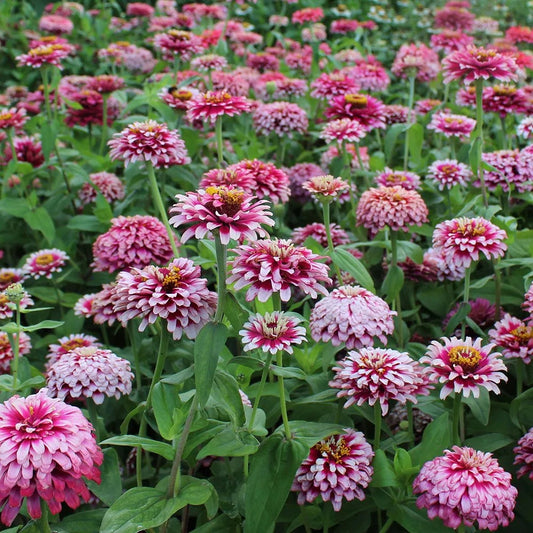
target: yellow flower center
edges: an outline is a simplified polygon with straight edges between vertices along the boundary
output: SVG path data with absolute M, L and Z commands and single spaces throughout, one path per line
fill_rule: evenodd
M 391 174 L 393 175 L 389 175 L 386 177 L 386 181 L 389 182 L 393 183 L 396 182 L 403 182 L 407 181 L 407 177 L 405 175 L 399 174 Z
M 523 344 L 527 344 L 533 337 L 533 327 L 529 326 L 520 326 L 510 331 L 511 335 L 512 335 L 517 339 L 519 343 Z
M 455 173 L 456 169 L 457 168 L 452 165 L 446 165 L 446 164 L 441 167 L 441 172 L 445 174 L 446 175 L 450 175 Z
M 177 288 L 178 285 L 181 280 L 181 275 L 179 267 L 174 266 L 168 272 L 163 279 L 162 284 L 163 287 L 166 292 L 170 292 Z
M 45 266 L 50 264 L 54 262 L 54 257 L 53 255 L 48 253 L 49 254 L 42 254 L 36 257 L 35 260 L 36 263 L 41 266 Z
M 168 31 L 169 35 L 179 40 L 183 41 L 190 40 L 190 33 L 182 30 L 178 30 L 172 29 Z
M 315 448 L 322 454 L 327 454 L 331 458 L 337 463 L 341 463 L 344 457 L 350 454 L 350 448 L 346 444 L 344 438 L 341 437 L 335 444 L 334 438 L 329 439 L 324 442 L 320 442 L 315 445 Z
M 172 96 L 173 97 L 181 101 L 187 101 L 191 99 L 193 95 L 192 92 L 184 89 L 179 89 L 175 87 L 174 87 L 169 90 L 169 92 Z
M 517 91 L 517 89 L 513 87 L 506 86 L 496 85 L 493 89 L 495 95 L 498 96 L 509 96 L 514 95 Z
M 451 117 L 445 117 L 444 120 L 447 124 L 453 124 L 451 123 L 461 124 L 464 122 L 463 119 L 459 118 Z
M 15 281 L 15 275 L 11 272 L 7 271 L 9 272 L 6 272 L 0 273 L 0 283 L 5 284 L 9 284 Z
M 474 50 L 470 52 L 472 53 L 479 62 L 488 62 L 488 61 L 496 56 L 496 51 L 494 50 Z
M 5 112 L 0 113 L 0 120 L 8 120 L 12 118 L 14 114 L 8 111 L 3 111 Z
M 480 351 L 473 347 L 469 346 L 454 346 L 449 351 L 449 361 L 451 365 L 458 365 L 468 372 L 475 370 L 482 357 Z
M 347 103 L 359 108 L 363 108 L 367 106 L 368 102 L 368 98 L 366 96 L 359 94 L 346 94 L 344 97 L 346 103 Z
M 114 44 L 117 46 L 122 47 L 126 47 L 130 46 L 130 42 L 128 41 L 119 41 Z
M 244 192 L 240 190 L 230 189 L 230 190 L 220 187 L 211 186 L 206 188 L 206 193 L 212 196 L 217 195 L 222 202 L 224 206 L 218 206 L 215 208 L 230 217 L 235 215 L 239 210 L 244 200 Z
M 474 221 L 460 221 L 457 228 L 457 232 L 463 235 L 474 236 L 483 236 L 486 232 L 486 228 L 484 225 Z
M 71 351 L 77 348 L 83 347 L 85 345 L 85 341 L 83 339 L 79 338 L 75 338 L 67 341 L 62 344 L 61 345 L 62 348 L 67 351 Z
M 217 104 L 224 103 L 230 100 L 231 99 L 231 95 L 230 94 L 226 92 L 216 94 L 212 93 L 207 93 L 205 96 L 205 102 L 213 104 Z
M 1 293 L 0 294 L 0 306 L 3 306 L 7 304 L 9 300 L 5 294 Z

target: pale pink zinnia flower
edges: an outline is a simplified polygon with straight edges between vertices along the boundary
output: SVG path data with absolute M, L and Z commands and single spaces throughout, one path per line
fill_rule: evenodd
M 175 215 L 170 219 L 170 223 L 176 227 L 186 224 L 192 224 L 182 235 L 181 241 L 185 242 L 193 236 L 198 239 L 204 238 L 209 232 L 218 231 L 222 244 L 228 244 L 230 239 L 239 239 L 244 238 L 252 240 L 269 235 L 260 225 L 274 226 L 274 221 L 270 218 L 271 213 L 265 200 L 253 202 L 255 197 L 239 189 L 233 189 L 223 186 L 218 187 L 210 186 L 205 189 L 176 195 L 177 203 L 170 209 L 170 213 Z
M 485 346 L 481 345 L 482 339 L 478 338 L 474 341 L 468 336 L 465 340 L 455 337 L 448 338 L 444 337 L 441 340 L 443 344 L 437 341 L 432 341 L 425 356 L 420 359 L 421 362 L 432 366 L 432 378 L 444 384 L 440 393 L 440 398 L 443 399 L 453 392 L 468 397 L 471 392 L 474 398 L 478 398 L 480 386 L 499 395 L 500 391 L 497 385 L 500 381 L 507 381 L 506 367 L 500 358 L 500 353 L 490 353 L 495 345 L 489 344 Z
M 464 140 L 473 131 L 476 126 L 476 120 L 463 115 L 453 114 L 445 112 L 438 112 L 433 115 L 431 121 L 426 128 L 442 133 L 447 137 L 458 137 Z
M 28 257 L 23 267 L 24 271 L 30 276 L 36 279 L 42 276 L 51 279 L 53 272 L 60 272 L 70 258 L 65 252 L 56 248 L 51 249 L 45 249 L 34 252 Z
M 164 267 L 148 266 L 142 269 L 133 268 L 128 272 L 122 271 L 117 278 L 115 309 L 121 322 L 125 322 L 138 317 L 142 319 L 139 330 L 144 331 L 146 327 L 160 318 L 166 322 L 167 331 L 173 334 L 174 340 L 179 340 L 184 332 L 189 339 L 195 338 L 200 330 L 211 318 L 216 307 L 216 294 L 207 289 L 207 280 L 201 277 L 201 269 L 190 260 L 185 258 L 177 258 Z
M 47 44 L 38 46 L 29 50 L 26 54 L 22 54 L 16 57 L 19 66 L 30 66 L 33 68 L 39 68 L 45 65 L 53 65 L 61 69 L 63 68 L 61 60 L 70 55 L 75 50 L 72 45 L 59 43 L 49 45 Z
M 302 188 L 310 192 L 312 196 L 320 200 L 331 200 L 340 196 L 342 192 L 349 189 L 349 184 L 341 178 L 335 178 L 330 175 L 323 175 L 310 178 L 310 179 L 302 184 Z
M 517 477 L 521 477 L 527 474 L 532 481 L 533 479 L 533 427 L 522 437 L 521 437 L 513 451 L 515 454 L 514 465 L 521 465 L 517 472 Z
M 21 130 L 28 119 L 25 109 L 21 108 L 0 108 L 0 130 L 5 130 L 11 128 L 17 130 Z
M 48 366 L 46 378 L 49 395 L 53 397 L 57 397 L 68 402 L 90 398 L 97 404 L 102 404 L 106 396 L 118 399 L 123 395 L 130 395 L 132 383 L 134 376 L 131 370 L 129 361 L 119 357 L 110 350 L 98 348 L 97 346 L 83 346 L 71 350 L 60 356 Z
M 110 283 L 108 284 L 103 284 L 101 290 L 95 294 L 83 296 L 77 303 L 75 309 L 77 314 L 87 317 L 92 317 L 95 324 L 101 325 L 107 323 L 110 327 L 117 321 L 119 321 L 119 317 L 115 307 L 119 300 L 116 289 L 116 283 Z M 122 323 L 123 327 L 126 324 Z
M 414 75 L 418 81 L 427 82 L 435 79 L 440 71 L 440 63 L 438 55 L 435 51 L 423 44 L 415 44 L 411 43 L 402 45 L 397 53 L 391 68 L 391 70 L 395 76 L 405 79 Z
M 123 183 L 115 174 L 103 171 L 103 172 L 94 173 L 89 175 L 89 182 L 84 183 L 78 193 L 78 197 L 80 198 L 82 205 L 86 205 L 95 201 L 98 193 L 101 193 L 108 202 L 111 203 L 124 198 L 125 190 Z
M 74 28 L 74 23 L 68 18 L 60 15 L 54 14 L 49 15 L 44 15 L 40 18 L 39 23 L 39 30 L 50 33 L 56 35 L 66 34 L 70 34 Z
M 430 519 L 440 518 L 447 527 L 456 530 L 463 524 L 471 528 L 477 520 L 476 528 L 496 531 L 501 526 L 507 526 L 514 518 L 513 510 L 518 491 L 511 483 L 511 475 L 503 470 L 491 453 L 485 453 L 466 447 L 454 446 L 452 450 L 445 450 L 445 455 L 426 462 L 413 483 L 413 492 L 419 495 L 416 503 L 418 508 L 426 508 Z
M 533 355 L 533 327 L 527 324 L 521 320 L 506 313 L 501 320 L 494 324 L 494 329 L 489 330 L 489 336 L 491 340 L 497 347 L 501 349 L 502 355 L 506 358 L 518 358 L 523 359 L 524 363 L 529 364 Z
M 298 492 L 298 504 L 302 505 L 306 502 L 311 503 L 319 496 L 325 501 L 331 501 L 334 510 L 338 512 L 341 508 L 343 500 L 350 501 L 357 499 L 361 501 L 365 499 L 364 489 L 369 485 L 373 474 L 373 468 L 371 464 L 374 453 L 371 447 L 365 439 L 363 433 L 349 429 L 345 429 L 345 433 L 330 436 L 320 441 L 312 447 L 309 454 L 296 473 L 291 490 Z
M 14 355 L 10 340 L 14 342 L 13 336 L 8 335 L 6 332 L 0 331 L 0 374 L 10 373 L 10 365 Z M 32 347 L 30 338 L 25 332 L 20 332 L 19 343 L 19 355 L 25 355 L 29 353 Z
M 391 311 L 387 303 L 379 297 L 359 286 L 342 286 L 334 290 L 328 295 L 317 303 L 311 313 L 310 324 L 311 336 L 315 341 L 330 342 L 335 346 L 345 343 L 348 349 L 356 349 L 365 346 L 372 346 L 375 336 L 384 344 L 388 343 L 386 335 L 392 334 L 394 327 L 393 318 L 397 312 Z
M 222 56 L 214 54 L 206 54 L 204 55 L 195 57 L 191 61 L 191 68 L 198 70 L 200 72 L 206 72 L 211 70 L 218 71 L 222 70 L 228 66 L 228 63 L 226 58 Z
M 524 301 L 522 305 L 522 308 L 531 315 L 533 315 L 533 283 L 531 283 L 529 287 L 524 296 Z
M 171 29 L 164 33 L 159 33 L 154 36 L 153 42 L 155 47 L 163 51 L 165 59 L 170 60 L 175 56 L 180 58 L 183 61 L 187 61 L 193 56 L 203 51 L 204 47 L 202 39 L 198 36 L 188 31 L 176 29 Z
M 428 168 L 428 173 L 427 178 L 437 184 L 440 191 L 446 188 L 451 189 L 454 185 L 458 184 L 462 186 L 466 186 L 468 182 L 472 177 L 472 171 L 468 166 L 454 159 L 446 159 L 444 160 L 438 160 L 432 163 Z
M 530 139 L 533 135 L 533 116 L 527 116 L 521 120 L 517 127 L 516 132 L 517 130 L 517 135 L 522 137 L 525 139 Z
M 236 116 L 249 111 L 251 106 L 247 98 L 240 96 L 232 96 L 227 92 L 217 91 L 213 92 L 201 93 L 191 98 L 187 105 L 187 119 L 192 123 L 199 120 L 204 121 L 208 121 L 213 125 L 220 116 Z
M 94 271 L 102 271 L 113 272 L 133 267 L 143 267 L 151 263 L 160 265 L 168 262 L 174 255 L 165 226 L 157 218 L 150 216 L 137 215 L 129 217 L 121 216 L 111 219 L 111 227 L 108 231 L 97 238 L 93 245 L 93 251 L 94 261 L 91 265 Z
M 450 30 L 448 29 L 436 34 L 432 35 L 430 40 L 433 50 L 437 51 L 441 50 L 448 54 L 471 45 L 474 41 L 473 37 L 459 30 Z
M 290 301 L 292 290 L 299 289 L 313 298 L 317 298 L 317 293 L 327 294 L 327 290 L 318 282 L 324 282 L 329 284 L 331 280 L 328 276 L 328 267 L 324 264 L 317 261 L 322 257 L 315 254 L 305 247 L 297 246 L 290 240 L 265 240 L 256 241 L 250 245 L 239 246 L 236 250 L 237 255 L 233 261 L 228 283 L 234 283 L 237 290 L 249 286 L 245 300 L 250 301 L 257 297 L 259 301 L 265 302 L 275 293 L 279 293 L 282 301 Z
M 383 417 L 387 414 L 389 407 L 389 402 L 393 400 L 405 405 L 406 401 L 417 402 L 416 395 L 422 393 L 428 394 L 428 378 L 420 365 L 405 352 L 400 352 L 395 350 L 369 347 L 371 348 L 362 348 L 358 351 L 350 351 L 344 359 L 338 362 L 339 366 L 333 367 L 335 375 L 329 386 L 340 390 L 337 394 L 338 398 L 346 397 L 345 409 L 354 404 L 360 406 L 367 402 L 371 406 L 379 402 Z
M 408 190 L 399 186 L 371 188 L 362 193 L 356 212 L 357 225 L 361 225 L 375 233 L 388 226 L 395 231 L 408 231 L 409 227 L 415 224 L 419 226 L 428 221 L 428 208 L 419 193 L 413 190 Z
M 444 83 L 449 83 L 456 79 L 463 79 L 467 85 L 479 79 L 487 80 L 493 78 L 506 82 L 508 81 L 517 80 L 517 75 L 518 67 L 514 59 L 509 55 L 503 54 L 494 49 L 486 49 L 482 47 L 469 46 L 469 47 L 455 51 L 443 60 Z
M 291 354 L 293 353 L 292 344 L 300 344 L 306 340 L 305 335 L 305 328 L 299 325 L 302 320 L 294 316 L 286 314 L 282 312 L 274 312 L 270 313 L 252 315 L 248 322 L 243 325 L 243 329 L 238 333 L 242 336 L 243 348 L 246 352 L 255 349 L 261 349 L 265 352 L 269 351 L 272 355 L 281 350 Z
M 335 96 L 343 95 L 347 93 L 354 93 L 360 90 L 359 84 L 355 81 L 356 78 L 340 72 L 336 72 L 334 73 L 323 73 L 311 83 L 311 94 L 314 98 L 329 99 Z
M 366 136 L 367 130 L 357 119 L 343 118 L 330 121 L 325 125 L 319 136 L 327 142 L 337 141 L 338 143 L 347 142 L 358 142 Z
M 82 347 L 94 347 L 99 348 L 102 346 L 96 337 L 84 334 L 70 334 L 70 335 L 62 337 L 57 340 L 57 344 L 54 343 L 49 345 L 49 352 L 47 356 L 47 365 L 54 363 L 58 358 L 74 349 Z
M 412 172 L 399 170 L 393 170 L 387 167 L 376 176 L 376 182 L 378 186 L 384 186 L 388 187 L 395 186 L 399 186 L 407 190 L 417 190 L 420 186 L 420 176 L 417 174 Z
M 306 111 L 296 104 L 282 101 L 264 104 L 260 104 L 253 113 L 253 123 L 257 133 L 263 135 L 267 135 L 273 132 L 280 136 L 287 136 L 291 138 L 294 132 L 299 133 L 304 133 L 308 129 L 309 122 Z
M 307 238 L 312 238 L 325 248 L 328 246 L 325 225 L 317 222 L 318 223 L 312 223 L 302 227 L 295 228 L 292 233 L 291 238 L 295 244 L 300 245 L 304 243 Z M 350 240 L 346 231 L 336 224 L 332 223 L 330 226 L 330 232 L 334 247 L 335 246 L 347 244 L 351 241 Z
M 176 130 L 169 130 L 167 124 L 160 124 L 150 119 L 144 122 L 134 122 L 120 132 L 115 134 L 113 139 L 107 142 L 111 149 L 109 154 L 112 160 L 118 159 L 123 160 L 126 167 L 131 163 L 139 161 L 150 161 L 154 167 L 167 167 L 173 165 L 182 165 L 190 162 L 185 144 Z
M 468 268 L 473 261 L 478 261 L 480 253 L 484 254 L 487 259 L 502 257 L 508 246 L 502 241 L 507 238 L 506 232 L 482 217 L 472 218 L 459 217 L 455 219 L 445 221 L 437 225 L 433 234 L 433 245 L 440 250 L 445 258 L 458 265 Z
M 527 152 L 516 150 L 499 150 L 482 154 L 482 160 L 496 169 L 484 171 L 485 182 L 487 189 L 493 191 L 499 186 L 505 191 L 509 191 L 511 186 L 514 186 L 518 192 L 525 192 L 530 190 L 533 186 L 533 151 L 529 157 L 527 157 Z M 480 186 L 479 179 L 473 184 L 478 187 Z
M 13 396 L 0 406 L 0 493 L 1 521 L 9 527 L 20 510 L 25 497 L 29 516 L 34 519 L 41 518 L 41 500 L 45 501 L 52 514 L 59 514 L 64 501 L 71 509 L 76 509 L 82 501 L 89 502 L 90 494 L 85 479 L 100 483 L 100 466 L 103 461 L 103 453 L 96 443 L 92 426 L 77 407 L 70 406 L 58 399 L 48 398 L 44 392 L 25 397 Z
M 388 74 L 384 67 L 375 59 L 372 61 L 359 61 L 356 66 L 350 68 L 351 75 L 357 82 L 360 86 L 360 90 L 367 91 L 381 92 L 386 90 L 391 82 Z M 346 93 L 353 91 L 346 91 Z

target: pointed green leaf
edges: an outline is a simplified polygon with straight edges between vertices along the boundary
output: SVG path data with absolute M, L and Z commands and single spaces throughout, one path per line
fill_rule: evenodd
M 145 450 L 162 456 L 169 460 L 173 460 L 175 454 L 174 449 L 171 445 L 148 438 L 131 435 L 122 435 L 118 436 L 112 437 L 101 442 L 102 445 L 114 445 L 132 447 L 140 447 Z
M 368 290 L 375 292 L 374 284 L 372 278 L 363 263 L 347 251 L 338 247 L 331 255 L 333 262 L 341 269 L 351 274 L 356 280 L 359 285 Z

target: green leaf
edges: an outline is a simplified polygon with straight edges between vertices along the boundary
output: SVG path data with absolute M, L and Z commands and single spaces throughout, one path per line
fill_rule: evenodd
M 143 413 L 143 412 L 145 408 L 145 403 L 143 402 L 141 403 L 140 403 L 133 409 L 127 414 L 122 423 L 120 426 L 120 430 L 122 434 L 127 434 L 130 420 L 139 413 Z
M 57 126 L 56 122 L 51 122 L 45 121 L 41 127 L 41 141 L 43 154 L 47 162 L 49 159 L 50 153 L 54 150 L 57 133 Z
M 486 426 L 489 422 L 490 410 L 490 399 L 489 392 L 484 387 L 479 387 L 479 397 L 475 398 L 471 395 L 468 397 L 463 397 L 462 402 L 468 405 L 473 415 L 482 425 Z
M 371 482 L 371 486 L 375 488 L 382 487 L 393 487 L 398 486 L 398 483 L 395 472 L 391 463 L 386 456 L 384 450 L 378 449 L 375 454 L 372 464 L 374 471 Z
M 101 474 L 101 483 L 98 484 L 93 481 L 89 480 L 87 482 L 89 489 L 104 503 L 109 507 L 119 498 L 122 493 L 122 487 L 121 476 L 119 468 L 118 456 L 115 450 L 111 448 L 103 449 L 104 457 L 104 461 L 100 468 Z
M 52 524 L 53 531 L 58 531 L 58 533 L 99 533 L 102 520 L 107 509 L 94 509 L 96 510 L 77 512 L 66 517 L 58 524 Z
M 247 356 L 238 356 L 234 357 L 227 362 L 227 365 L 239 365 L 244 366 L 253 370 L 257 370 L 261 369 L 265 366 L 263 362 L 253 357 Z
M 23 217 L 26 222 L 32 229 L 40 231 L 48 242 L 50 245 L 55 237 L 55 225 L 48 211 L 43 207 L 37 207 L 36 209 L 27 211 Z
M 468 315 L 471 309 L 471 305 L 465 302 L 461 302 L 461 303 L 457 311 L 450 319 L 446 327 L 445 332 L 446 335 L 451 335 L 465 319 Z
M 17 198 L 8 198 L 0 201 L 0 212 L 2 212 L 19 218 L 23 218 L 26 214 L 30 208 L 27 201 L 23 199 Z
M 223 409 L 229 416 L 234 426 L 239 427 L 245 425 L 245 417 L 243 405 L 237 382 L 234 377 L 227 373 L 219 370 L 215 374 L 211 395 L 211 399 L 216 406 Z
M 162 437 L 167 440 L 173 440 L 178 434 L 184 417 L 180 416 L 180 408 L 182 404 L 178 394 L 178 388 L 167 383 L 159 382 L 154 386 L 152 398 L 152 405 L 158 428 Z
M 406 257 L 412 259 L 415 263 L 420 264 L 423 262 L 423 257 L 424 253 L 421 247 L 415 243 L 409 241 L 403 240 L 397 240 L 398 256 L 398 261 L 405 261 Z
M 320 423 L 301 420 L 288 421 L 291 432 L 298 441 L 304 443 L 309 449 L 318 442 L 334 434 L 344 433 L 346 429 L 342 426 L 337 424 Z M 281 433 L 284 429 L 280 427 L 277 431 Z
M 368 271 L 361 261 L 356 258 L 346 250 L 338 248 L 330 255 L 334 263 L 341 269 L 351 274 L 362 287 L 370 291 L 375 292 L 375 289 L 373 281 Z
M 404 124 L 392 124 L 387 130 L 384 141 L 384 150 L 385 156 L 387 161 L 390 161 L 394 147 L 397 141 L 398 137 L 404 130 Z
M 417 166 L 420 162 L 421 155 L 424 133 L 424 129 L 421 124 L 413 123 L 408 127 L 407 134 L 407 140 L 410 156 L 410 158 Z
M 531 417 L 531 403 L 533 399 L 533 387 L 532 387 L 522 393 L 511 402 L 509 412 L 509 416 L 514 425 L 520 428 L 524 425 L 530 426 L 529 421 L 529 417 Z
M 421 443 L 420 443 L 409 451 L 414 465 L 421 465 L 437 456 L 441 455 L 445 449 L 450 447 L 452 443 L 450 418 L 448 411 L 431 422 L 425 429 Z
M 515 439 L 507 435 L 499 433 L 489 433 L 466 439 L 465 446 L 468 446 L 480 451 L 487 452 L 492 452 L 515 442 Z
M 412 462 L 411 458 L 409 454 L 406 450 L 402 448 L 397 448 L 394 458 L 394 470 L 397 475 L 401 475 L 403 472 L 408 471 L 412 468 Z
M 54 329 L 63 325 L 64 323 L 63 321 L 47 320 L 42 321 L 33 325 L 23 327 L 22 330 L 28 332 L 32 332 L 37 331 L 43 329 Z
M 469 161 L 473 174 L 477 175 L 481 161 L 482 140 L 479 136 L 474 139 L 474 141 L 471 145 L 469 152 Z M 474 131 L 473 134 L 477 132 L 477 130 Z
M 191 531 L 191 533 L 235 533 L 238 529 L 237 523 L 228 516 L 224 514 L 221 514 L 214 519 L 210 521 Z
M 287 442 L 282 435 L 276 433 L 264 440 L 258 451 L 253 457 L 251 461 L 250 475 L 247 482 L 245 500 L 245 514 L 244 533 L 264 533 L 272 530 L 279 514 L 284 505 L 290 490 L 296 471 L 309 452 L 309 447 L 295 438 Z
M 106 232 L 107 226 L 98 220 L 95 216 L 91 215 L 76 215 L 71 218 L 67 224 L 67 228 L 74 230 L 86 231 L 91 232 L 101 233 Z
M 444 525 L 440 519 L 429 520 L 426 510 L 416 510 L 402 504 L 395 504 L 388 512 L 389 517 L 391 518 L 404 528 L 410 533 L 450 533 L 454 531 L 444 526 Z
M 98 193 L 96 197 L 95 203 L 95 207 L 93 208 L 93 212 L 96 218 L 102 223 L 108 225 L 113 217 L 113 213 L 109 203 L 106 199 L 102 194 Z
M 404 273 L 402 269 L 396 265 L 394 266 L 390 266 L 382 285 L 382 291 L 389 301 L 394 301 L 399 294 L 404 283 Z
M 28 291 L 31 295 L 36 297 L 43 302 L 57 304 L 58 302 L 58 298 L 61 298 L 63 292 L 59 290 L 57 291 L 52 287 L 28 287 Z
M 122 435 L 118 436 L 112 437 L 101 442 L 101 444 L 114 445 L 132 447 L 140 447 L 144 450 L 163 456 L 168 460 L 173 460 L 175 454 L 174 449 L 171 445 L 151 439 L 145 437 L 141 437 L 133 435 Z
M 274 375 L 279 376 L 286 378 L 293 378 L 301 380 L 305 380 L 307 376 L 304 371 L 299 368 L 295 367 L 282 367 L 274 365 L 270 365 L 270 370 Z
M 199 333 L 195 341 L 194 348 L 195 376 L 195 383 L 199 405 L 204 407 L 209 397 L 218 361 L 219 354 L 223 351 L 228 334 L 226 326 L 220 323 L 209 322 L 205 325 Z
M 232 427 L 228 425 L 225 429 L 215 435 L 213 439 L 204 446 L 201 449 L 197 456 L 197 461 L 210 455 L 221 457 L 235 457 L 255 454 L 259 447 L 259 443 L 255 437 L 250 434 L 247 430 L 236 430 Z
M 237 332 L 241 330 L 243 325 L 248 319 L 248 312 L 242 307 L 233 294 L 227 293 L 225 303 L 226 315 L 229 320 L 234 331 Z

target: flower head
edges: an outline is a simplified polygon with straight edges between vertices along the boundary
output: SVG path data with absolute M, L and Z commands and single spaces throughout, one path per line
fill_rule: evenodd
M 384 104 L 378 99 L 368 95 L 360 93 L 350 93 L 334 97 L 329 102 L 329 106 L 325 112 L 326 117 L 338 119 L 347 118 L 354 120 L 358 120 L 368 131 L 374 128 L 386 128 Z
M 0 374 L 6 374 L 10 372 L 10 365 L 14 355 L 9 336 L 6 332 L 0 331 Z M 30 337 L 24 332 L 20 332 L 19 343 L 19 355 L 27 355 L 32 349 Z
M 467 398 L 471 392 L 474 398 L 479 397 L 479 388 L 483 387 L 498 394 L 500 391 L 497 385 L 500 381 L 507 381 L 507 377 L 504 373 L 506 368 L 498 353 L 490 353 L 495 344 L 482 345 L 480 337 L 474 341 L 468 336 L 465 340 L 455 337 L 448 338 L 443 337 L 440 342 L 432 341 L 425 356 L 420 359 L 420 363 L 426 363 L 432 367 L 432 379 L 437 380 L 444 384 L 440 393 L 441 400 L 445 398 L 451 393 L 462 394 Z
M 515 149 L 513 150 L 499 150 L 494 152 L 482 153 L 482 160 L 496 169 L 494 170 L 488 170 L 484 172 L 486 186 L 488 190 L 496 190 L 499 185 L 503 191 L 509 191 L 512 185 L 520 192 L 525 192 L 531 190 L 533 186 L 533 151 L 529 155 L 525 150 L 521 151 Z M 475 186 L 480 186 L 480 181 L 476 179 Z
M 26 110 L 22 108 L 2 108 L 0 111 L 0 130 L 5 130 L 11 128 L 16 130 L 20 130 L 28 119 L 26 115 Z
M 78 508 L 82 500 L 89 501 L 90 493 L 83 478 L 100 483 L 100 472 L 98 467 L 104 461 L 101 449 L 97 446 L 92 427 L 77 407 L 70 406 L 58 399 L 51 399 L 41 392 L 24 398 L 15 395 L 0 405 L 0 491 L 1 521 L 9 527 L 19 512 L 25 497 L 29 514 L 34 520 L 41 517 L 41 499 L 45 501 L 53 514 L 60 513 L 63 501 L 72 509 Z
M 309 454 L 296 473 L 291 490 L 298 491 L 298 502 L 301 506 L 306 502 L 312 503 L 319 495 L 325 501 L 331 501 L 335 511 L 340 511 L 343 499 L 350 501 L 357 499 L 361 501 L 365 499 L 364 490 L 370 482 L 373 474 L 371 463 L 374 453 L 361 432 L 357 432 L 351 429 L 346 429 L 344 434 L 334 435 L 320 441 L 312 447 Z
M 489 335 L 493 343 L 500 348 L 505 358 L 518 358 L 523 359 L 524 363 L 529 364 L 533 355 L 533 326 L 525 323 L 521 320 L 506 313 L 501 320 L 494 324 L 494 329 L 489 330 Z
M 26 54 L 22 54 L 16 57 L 19 66 L 30 66 L 34 68 L 39 68 L 48 64 L 56 66 L 61 70 L 63 67 L 60 61 L 69 55 L 74 51 L 74 47 L 70 44 L 56 43 L 54 44 L 43 44 L 30 49 Z
M 378 186 L 386 186 L 384 187 L 399 186 L 409 190 L 415 190 L 419 188 L 420 184 L 420 176 L 412 172 L 397 170 L 393 170 L 389 168 L 385 168 L 383 172 L 379 173 L 376 177 L 376 182 Z
M 311 83 L 311 94 L 314 98 L 329 99 L 335 96 L 343 95 L 347 93 L 352 93 L 357 92 L 360 88 L 358 84 L 355 80 L 356 78 L 341 72 L 334 73 L 323 73 Z
M 78 193 L 82 205 L 86 205 L 95 201 L 98 193 L 102 194 L 106 200 L 110 203 L 123 199 L 125 194 L 124 186 L 122 182 L 115 174 L 103 171 L 103 172 L 94 173 L 89 175 L 89 182 L 84 183 Z
M 308 129 L 309 121 L 305 110 L 296 104 L 282 101 L 258 105 L 253 114 L 253 120 L 254 126 L 258 134 L 267 135 L 273 132 L 280 136 L 285 136 L 292 137 L 293 132 L 303 133 Z
M 357 119 L 342 118 L 329 121 L 324 127 L 320 135 L 327 143 L 335 141 L 339 143 L 346 142 L 357 142 L 366 136 L 367 130 Z
M 340 178 L 335 178 L 330 175 L 324 175 L 312 177 L 302 185 L 302 188 L 310 192 L 312 196 L 313 196 L 321 201 L 330 201 L 339 196 L 344 191 L 349 190 L 349 184 L 344 180 Z
M 61 250 L 55 248 L 53 249 L 45 249 L 34 252 L 28 257 L 23 267 L 24 271 L 33 278 L 37 279 L 42 276 L 51 279 L 53 273 L 61 271 L 69 259 L 69 256 Z
M 461 163 L 454 159 L 447 159 L 443 160 L 438 160 L 432 163 L 428 168 L 428 178 L 437 184 L 439 190 L 443 190 L 445 188 L 450 188 L 457 184 L 464 186 L 466 186 L 473 174 L 469 167 L 463 163 Z
M 28 274 L 24 269 L 14 268 L 0 268 L 0 291 L 4 291 L 8 286 L 14 283 L 22 282 L 26 278 Z
M 243 329 L 239 333 L 242 337 L 245 351 L 261 348 L 264 352 L 270 351 L 273 355 L 278 351 L 282 350 L 288 353 L 293 353 L 292 344 L 300 344 L 305 340 L 305 327 L 299 326 L 301 320 L 292 315 L 288 315 L 282 312 L 271 312 L 273 313 L 257 314 L 252 316 L 250 320 L 243 325 Z
M 101 343 L 99 343 L 97 338 L 90 335 L 82 334 L 70 334 L 70 335 L 62 337 L 57 340 L 57 344 L 50 344 L 47 364 L 50 365 L 63 355 L 77 348 L 86 347 L 92 347 L 101 348 Z
M 413 483 L 413 492 L 418 495 L 417 504 L 418 508 L 426 508 L 430 519 L 440 517 L 448 528 L 456 529 L 462 524 L 471 527 L 476 522 L 479 529 L 497 530 L 501 526 L 507 526 L 514 518 L 513 511 L 517 494 L 516 488 L 511 485 L 511 475 L 503 470 L 490 453 L 484 453 L 471 448 L 454 446 L 452 450 L 445 450 L 445 455 L 426 462 Z
M 415 44 L 411 43 L 402 45 L 394 60 L 391 70 L 397 77 L 404 78 L 415 76 L 418 81 L 427 82 L 433 80 L 437 76 L 440 71 L 440 62 L 437 53 L 432 49 L 423 44 Z
M 521 465 L 517 472 L 517 477 L 521 477 L 527 474 L 533 481 L 533 427 L 522 437 L 521 437 L 517 444 L 519 444 L 513 450 L 515 454 L 515 459 L 513 464 L 517 465 Z
M 317 222 L 309 224 L 303 227 L 295 228 L 292 233 L 291 238 L 295 244 L 300 245 L 304 243 L 307 238 L 312 238 L 325 248 L 328 246 L 327 237 L 325 225 Z M 347 244 L 351 241 L 350 240 L 346 231 L 336 224 L 332 223 L 330 226 L 330 232 L 334 247 L 335 246 Z
M 200 93 L 189 100 L 187 106 L 187 118 L 191 123 L 198 120 L 207 120 L 213 125 L 219 116 L 235 116 L 250 110 L 250 104 L 246 97 L 240 96 L 232 96 L 227 92 L 219 91 L 214 92 Z
M 476 126 L 476 120 L 475 120 L 463 115 L 453 114 L 445 112 L 438 112 L 433 115 L 431 121 L 428 125 L 428 129 L 434 130 L 445 135 L 447 137 L 458 137 L 464 139 L 473 131 Z
M 282 301 L 289 301 L 292 289 L 299 289 L 313 298 L 317 298 L 317 293 L 327 294 L 327 290 L 318 282 L 331 283 L 328 274 L 328 267 L 324 264 L 317 261 L 322 258 L 304 247 L 296 246 L 289 240 L 271 240 L 267 239 L 256 241 L 250 245 L 239 246 L 236 250 L 237 255 L 233 261 L 231 273 L 227 283 L 234 283 L 237 290 L 250 285 L 246 295 L 247 302 L 257 297 L 261 302 L 267 301 L 273 293 L 279 293 Z
M 0 293 L 0 320 L 13 317 L 15 306 L 15 302 L 17 302 L 21 310 L 25 309 L 29 306 L 34 305 L 33 300 L 20 284 L 11 284 L 6 290 Z M 10 292 L 18 285 L 20 288 L 16 300 L 10 297 Z
M 188 31 L 175 29 L 171 29 L 164 33 L 159 33 L 154 36 L 154 46 L 162 50 L 166 59 L 173 59 L 174 56 L 178 56 L 182 61 L 188 61 L 194 55 L 203 51 L 204 47 L 202 39 L 198 36 Z

